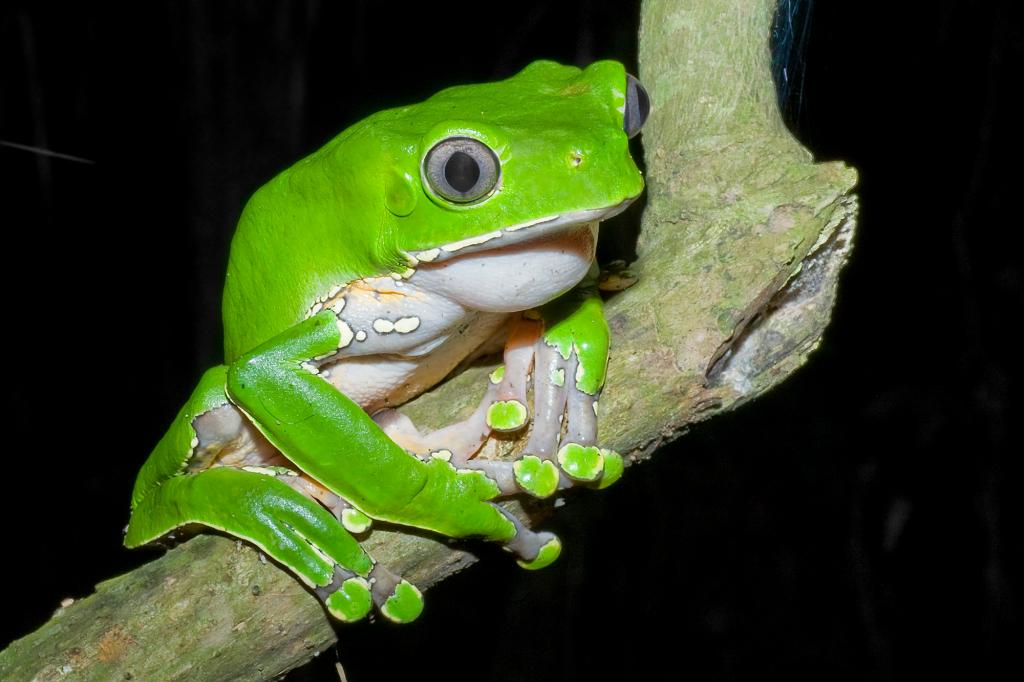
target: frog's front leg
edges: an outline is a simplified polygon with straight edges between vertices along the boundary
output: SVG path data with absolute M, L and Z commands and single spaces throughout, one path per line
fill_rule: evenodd
M 577 483 L 590 483 L 602 488 L 616 482 L 623 472 L 622 457 L 613 451 L 596 447 L 598 398 L 604 385 L 610 336 L 601 300 L 594 285 L 597 271 L 595 266 L 586 280 L 570 293 L 541 308 L 537 313 L 543 323 L 543 332 L 535 331 L 533 349 L 534 414 L 531 433 L 516 471 L 517 480 L 525 490 L 541 497 L 553 492 L 553 471 L 556 462 L 559 470 L 557 488 L 565 488 Z M 502 382 L 520 382 L 521 368 L 512 374 L 507 365 Z
M 267 439 L 298 468 L 372 518 L 432 530 L 453 537 L 475 536 L 500 542 L 520 556 L 520 562 L 532 568 L 549 563 L 557 556 L 560 545 L 551 533 L 536 533 L 520 525 L 512 516 L 489 501 L 501 494 L 495 482 L 481 471 L 456 468 L 443 453 L 423 460 L 408 453 L 390 439 L 363 409 L 319 375 L 312 363 L 348 346 L 354 338 L 348 325 L 329 311 L 321 311 L 232 363 L 226 381 L 231 400 L 247 413 Z
M 474 413 L 466 420 L 422 435 L 408 418 L 391 409 L 373 416 L 390 437 L 407 450 L 425 456 L 438 451 L 450 452 L 455 466 L 481 470 L 498 484 L 503 496 L 525 491 L 537 497 L 547 497 L 559 489 L 583 482 L 603 489 L 616 481 L 623 473 L 623 461 L 617 453 L 596 447 L 597 429 L 597 402 L 604 384 L 610 334 L 603 313 L 603 307 L 595 285 L 597 270 L 595 266 L 579 286 L 558 300 L 510 321 L 503 356 L 504 363 L 490 374 L 486 392 Z M 534 392 L 532 429 L 522 458 L 514 462 L 472 458 L 492 432 L 515 432 L 529 423 L 527 390 L 532 381 Z

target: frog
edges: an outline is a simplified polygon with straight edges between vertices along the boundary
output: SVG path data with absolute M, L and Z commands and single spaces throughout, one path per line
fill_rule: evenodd
M 423 610 L 422 591 L 372 558 L 359 543 L 375 521 L 454 537 L 499 542 L 526 569 L 544 568 L 561 554 L 561 541 L 551 532 L 533 530 L 496 502 L 517 494 L 546 499 L 575 486 L 603 489 L 620 478 L 625 467 L 620 453 L 597 445 L 598 400 L 605 382 L 610 335 L 597 285 L 595 254 L 599 223 L 621 212 L 641 194 L 645 182 L 628 148 L 650 112 L 650 96 L 621 63 L 605 59 L 583 68 L 538 60 L 506 80 L 449 87 L 419 103 L 377 112 L 350 127 L 258 189 L 244 206 L 231 243 L 223 295 L 224 363 L 208 370 L 137 474 L 123 544 L 132 549 L 204 527 L 247 542 L 293 574 L 320 598 L 331 617 L 347 623 L 377 613 L 396 623 L 412 622 Z M 483 397 L 471 415 L 441 428 L 423 431 L 396 408 L 483 357 L 500 354 L 502 362 L 486 378 Z M 519 433 L 527 440 L 522 454 L 510 461 L 477 456 L 488 438 Z

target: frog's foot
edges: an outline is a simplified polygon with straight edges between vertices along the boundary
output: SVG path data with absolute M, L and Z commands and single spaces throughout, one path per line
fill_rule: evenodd
M 416 587 L 379 564 L 375 564 L 366 579 L 336 564 L 334 568 L 334 578 L 329 585 L 316 588 L 316 592 L 332 615 L 340 620 L 347 621 L 359 620 L 367 614 L 372 602 L 383 616 L 396 623 L 406 623 L 415 619 L 422 611 L 423 603 L 422 595 Z M 372 520 L 345 499 L 326 489 L 304 475 L 282 466 L 265 466 L 261 467 L 242 467 L 246 471 L 271 475 L 307 497 L 319 502 L 330 510 L 348 532 L 359 535 L 370 528 Z
M 590 483 L 602 488 L 616 482 L 623 472 L 623 462 L 621 456 L 613 451 L 596 447 L 598 390 L 591 394 L 581 388 L 579 379 L 581 375 L 579 359 L 574 349 L 566 358 L 555 348 L 541 339 L 535 347 L 534 390 L 534 411 L 533 428 L 524 450 L 527 454 L 523 459 L 535 458 L 541 462 L 556 463 L 561 474 L 558 488 L 565 488 L 578 483 Z
M 410 583 L 378 564 L 371 571 L 368 580 L 336 565 L 333 581 L 327 586 L 316 588 L 316 593 L 332 616 L 344 622 L 359 620 L 368 615 L 372 606 L 376 606 L 381 615 L 396 623 L 407 623 L 416 619 L 423 610 L 424 603 L 421 591 Z
M 515 536 L 504 544 L 504 548 L 518 556 L 517 563 L 528 570 L 535 570 L 543 568 L 554 562 L 558 557 L 561 551 L 561 543 L 558 537 L 552 533 L 546 531 L 536 532 L 522 524 L 516 517 L 502 509 L 503 514 L 514 524 L 516 531 Z
M 376 564 L 370 574 L 368 582 L 369 597 L 382 615 L 393 622 L 400 623 L 407 623 L 416 619 L 423 610 L 424 601 L 420 590 L 406 580 L 396 575 L 381 565 Z M 344 575 L 340 574 L 336 576 L 336 583 L 341 577 L 343 585 Z
M 326 586 L 318 587 L 314 590 L 323 603 L 328 612 L 335 618 L 343 622 L 352 622 L 360 620 L 368 615 L 373 605 L 371 584 L 367 579 L 336 566 L 333 581 Z
M 411 620 L 419 612 L 415 606 L 415 588 L 397 579 L 375 588 L 375 577 L 383 574 L 350 533 L 322 506 L 284 482 L 295 476 L 267 467 L 257 470 L 229 467 L 216 467 L 202 472 L 179 476 L 166 481 L 138 501 L 125 537 L 126 546 L 135 547 L 152 541 L 183 525 L 198 523 L 226 532 L 252 543 L 267 555 L 290 570 L 319 595 L 331 615 L 339 620 L 352 621 L 365 617 L 376 602 L 384 616 L 394 620 Z

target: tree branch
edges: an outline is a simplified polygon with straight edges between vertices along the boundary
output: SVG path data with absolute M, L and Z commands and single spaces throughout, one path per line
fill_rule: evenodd
M 641 77 L 656 106 L 644 132 L 648 173 L 648 200 L 638 252 L 639 282 L 606 305 L 614 342 L 607 386 L 601 401 L 601 442 L 635 459 L 646 458 L 693 423 L 727 411 L 767 391 L 798 368 L 816 346 L 829 319 L 839 272 L 850 250 L 855 217 L 854 172 L 840 163 L 815 164 L 784 128 L 777 111 L 768 62 L 768 40 L 773 0 L 652 0 L 643 6 L 640 46 Z M 203 534 L 133 572 L 99 584 L 95 594 L 58 611 L 48 623 L 0 653 L 0 676 L 3 680 L 272 678 L 305 662 L 334 642 L 334 631 L 318 600 L 286 572 L 267 562 L 251 547 L 222 537 Z M 366 544 L 373 556 L 425 589 L 476 560 L 466 549 L 417 534 L 375 530 Z M 405 408 L 418 424 L 444 424 L 472 410 L 483 391 L 485 368 L 473 368 Z M 523 441 L 492 442 L 489 455 L 512 457 Z M 545 503 L 529 503 L 528 513 L 549 508 Z

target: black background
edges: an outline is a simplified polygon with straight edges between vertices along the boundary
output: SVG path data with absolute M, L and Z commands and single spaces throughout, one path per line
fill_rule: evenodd
M 861 220 L 852 262 L 844 274 L 833 324 L 811 362 L 778 390 L 737 412 L 698 427 L 605 493 L 577 495 L 548 525 L 564 537 L 564 558 L 542 573 L 527 573 L 489 549 L 482 564 L 429 592 L 426 613 L 415 625 L 364 624 L 339 628 L 339 652 L 351 681 L 434 673 L 453 679 L 745 679 L 781 674 L 842 679 L 914 678 L 937 672 L 991 680 L 1019 661 L 1020 536 L 1019 392 L 1022 288 L 1017 129 L 1024 114 L 1012 99 L 1021 88 L 1022 23 L 1014 3 L 939 0 L 916 12 L 903 3 L 827 2 L 798 5 L 795 25 L 809 27 L 789 61 L 786 107 L 791 126 L 819 159 L 844 159 L 860 169 Z M 95 582 L 153 558 L 119 547 L 133 476 L 204 368 L 220 360 L 219 298 L 230 231 L 246 196 L 271 175 L 317 147 L 346 125 L 385 107 L 417 101 L 447 85 L 507 76 L 537 57 L 582 64 L 608 56 L 635 68 L 637 6 L 627 2 L 509 3 L 500 11 L 472 3 L 403 7 L 370 2 L 148 2 L 118 9 L 42 4 L 9 4 L 0 15 L 0 139 L 92 160 L 84 164 L 0 146 L 6 354 L 3 459 L 3 644 L 38 626 L 65 596 L 85 596 Z M 291 679 L 333 679 L 333 650 Z

